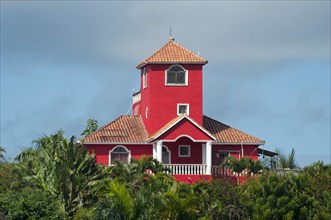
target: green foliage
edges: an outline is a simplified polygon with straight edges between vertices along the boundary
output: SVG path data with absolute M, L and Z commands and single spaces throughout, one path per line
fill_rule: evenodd
M 230 179 L 219 179 L 191 184 L 177 183 L 160 162 L 150 157 L 143 157 L 139 160 L 133 159 L 128 164 L 117 162 L 111 167 L 97 165 L 94 154 L 90 155 L 82 145 L 75 142 L 74 136 L 69 140 L 63 137 L 64 132 L 60 131 L 53 135 L 44 136 L 36 140 L 33 147 L 23 149 L 16 159 L 17 163 L 0 162 L 0 213 L 4 213 L 7 219 L 121 219 L 129 220 L 136 219 L 269 219 L 331 219 L 331 165 L 325 165 L 319 161 L 303 169 L 301 173 L 282 175 L 266 170 L 261 173 L 262 167 L 260 161 L 254 161 L 249 158 L 238 159 L 229 156 L 222 166 L 228 167 L 234 172 L 240 173 L 244 170 L 248 177 L 252 173 L 261 175 L 248 178 L 243 184 L 233 184 Z M 288 164 L 294 164 L 294 149 L 288 158 L 284 157 Z
M 1 145 L 0 148 L 0 163 L 6 160 L 5 159 L 4 153 L 6 153 L 5 148 L 4 149 Z
M 86 123 L 86 128 L 81 134 L 82 136 L 86 136 L 92 133 L 97 130 L 98 126 L 98 121 L 94 119 L 88 119 Z
M 46 192 L 39 189 L 24 188 L 20 191 L 8 191 L 4 194 L 0 194 L 0 212 L 2 212 L 6 215 L 6 219 L 64 219 L 64 214 L 62 211 L 60 202 L 58 201 L 56 197 Z
M 67 216 L 73 216 L 78 209 L 83 206 L 87 207 L 93 204 L 96 197 L 92 193 L 93 189 L 92 188 L 105 178 L 108 175 L 102 171 L 102 167 L 96 163 L 95 157 L 90 155 L 86 149 L 85 150 L 81 144 L 75 143 L 75 137 L 73 137 L 69 140 L 63 137 L 63 133 L 61 130 L 54 135 L 44 136 L 34 141 L 35 147 L 25 149 L 15 158 L 20 162 L 19 165 L 24 176 L 24 180 L 33 186 L 44 190 L 58 197 L 62 203 Z
M 295 160 L 295 151 L 293 147 L 289 155 L 285 156 L 279 148 L 277 148 L 276 151 L 278 154 L 278 160 L 277 167 L 284 169 L 285 168 L 294 169 L 299 167 L 296 161 Z

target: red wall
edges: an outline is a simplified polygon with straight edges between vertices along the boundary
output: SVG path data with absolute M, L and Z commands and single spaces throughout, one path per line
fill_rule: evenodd
M 220 165 L 219 162 L 219 157 L 218 159 L 216 155 L 220 150 L 223 151 L 229 151 L 231 156 L 233 156 L 240 160 L 241 156 L 242 158 L 241 145 L 213 145 L 212 148 L 212 165 L 215 166 Z M 244 157 L 248 157 L 254 159 L 252 160 L 257 160 L 258 158 L 258 146 L 256 145 L 243 145 Z
M 164 142 L 163 145 L 167 146 L 171 152 L 171 163 L 174 164 L 202 164 L 202 145 L 203 143 L 194 142 L 190 139 L 186 137 L 181 137 L 183 138 L 179 138 L 176 142 Z M 178 145 L 190 145 L 191 147 L 191 153 L 190 157 L 179 157 L 178 154 L 179 150 Z
M 147 76 L 147 87 L 143 89 L 142 82 L 142 74 L 141 77 L 141 114 L 147 130 L 150 134 L 154 133 L 164 126 L 164 125 L 177 116 L 177 103 L 189 103 L 189 116 L 202 125 L 202 114 L 203 110 L 202 99 L 202 65 L 187 64 L 182 65 L 188 72 L 188 86 L 165 86 L 165 71 L 172 65 L 160 64 L 154 64 L 152 65 L 147 65 L 146 67 L 148 71 Z M 146 107 L 148 107 L 148 118 L 145 117 Z
M 85 144 L 84 146 L 88 149 L 91 154 L 94 151 L 96 158 L 97 163 L 105 165 L 109 165 L 109 151 L 113 149 L 114 147 L 118 146 L 118 144 L 114 145 L 108 144 L 97 144 L 99 145 L 93 144 Z M 153 156 L 153 149 L 152 145 L 136 145 L 120 144 L 125 147 L 129 150 L 131 151 L 131 158 L 141 159 L 142 155 L 149 156 Z

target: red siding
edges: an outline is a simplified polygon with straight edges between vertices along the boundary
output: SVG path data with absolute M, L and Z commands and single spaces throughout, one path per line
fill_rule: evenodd
M 169 149 L 171 153 L 171 163 L 174 164 L 202 164 L 202 144 L 204 144 L 205 143 L 194 142 L 188 138 L 184 137 L 181 137 L 183 138 L 179 138 L 176 142 L 164 142 L 163 145 L 167 146 Z M 177 147 L 180 145 L 190 145 L 191 150 L 191 154 L 190 157 L 180 157 L 178 156 L 179 152 L 179 148 Z
M 177 103 L 189 103 L 189 116 L 202 125 L 202 114 L 203 110 L 202 103 L 202 65 L 187 64 L 182 65 L 188 72 L 188 86 L 165 86 L 165 71 L 172 65 L 160 64 L 155 64 L 153 65 L 147 65 L 148 70 L 147 77 L 147 88 L 142 88 L 142 75 L 141 78 L 141 113 L 147 130 L 150 134 L 154 133 L 164 126 L 164 125 L 177 116 Z M 147 106 L 149 114 L 147 119 L 145 116 Z
M 256 145 L 243 145 L 241 148 L 241 145 L 213 145 L 212 148 L 212 164 L 213 166 L 220 165 L 220 157 L 216 157 L 220 150 L 221 151 L 229 151 L 231 156 L 233 156 L 239 159 L 242 157 L 242 153 L 241 149 L 243 149 L 244 153 L 244 157 L 248 157 L 254 159 L 252 160 L 257 160 L 258 158 L 258 149 L 257 151 L 258 146 Z
M 109 165 L 109 151 L 110 151 L 115 147 L 119 145 L 121 145 L 125 147 L 129 150 L 131 151 L 131 158 L 133 158 L 140 159 L 143 155 L 148 156 L 153 156 L 153 150 L 152 145 L 144 145 L 124 144 L 97 144 L 99 145 L 91 144 L 87 144 L 85 145 L 91 154 L 93 150 L 96 155 L 96 159 L 97 163 L 105 165 Z

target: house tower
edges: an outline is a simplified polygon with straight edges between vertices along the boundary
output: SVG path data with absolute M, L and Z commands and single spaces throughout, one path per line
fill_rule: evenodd
M 188 116 L 201 126 L 203 125 L 203 106 L 202 97 L 203 65 L 207 64 L 207 61 L 179 44 L 171 37 L 168 42 L 156 52 L 135 67 L 141 71 L 140 84 L 140 91 L 133 96 L 133 115 L 141 115 L 148 133 L 153 134 L 169 122 L 178 116 L 183 114 Z

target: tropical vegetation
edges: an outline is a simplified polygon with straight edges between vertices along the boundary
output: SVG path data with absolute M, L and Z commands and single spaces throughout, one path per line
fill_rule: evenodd
M 0 219 L 129 219 L 199 219 L 203 220 L 212 219 L 331 219 L 331 165 L 319 161 L 303 168 L 301 173 L 288 173 L 282 176 L 270 169 L 266 169 L 260 161 L 255 161 L 245 158 L 238 160 L 232 157 L 228 157 L 222 166 L 227 167 L 238 174 L 245 170 L 249 178 L 243 182 L 238 182 L 223 178 L 189 184 L 177 182 L 157 160 L 149 157 L 143 157 L 139 160 L 134 159 L 128 164 L 117 162 L 113 167 L 103 166 L 96 163 L 95 155 L 89 153 L 75 137 L 68 139 L 64 137 L 63 130 L 51 135 L 45 135 L 34 141 L 32 147 L 23 149 L 13 162 L 5 160 L 5 148 L 0 147 Z M 284 157 L 288 166 L 296 167 L 294 151 L 288 157 Z M 87 135 L 92 130 L 96 130 L 95 126 L 90 126 L 83 135 Z M 90 120 L 90 124 L 97 123 Z

